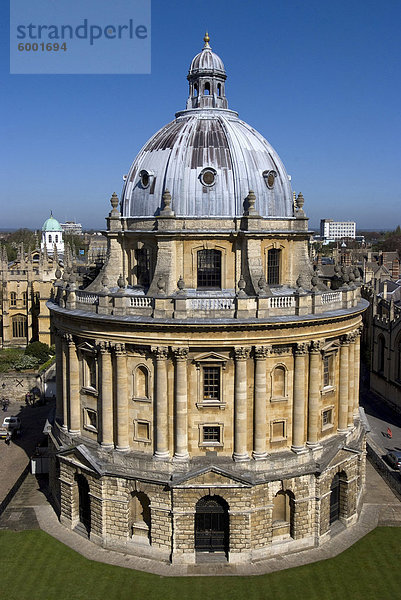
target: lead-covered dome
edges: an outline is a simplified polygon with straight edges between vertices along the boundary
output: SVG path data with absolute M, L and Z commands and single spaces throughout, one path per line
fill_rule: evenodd
M 293 217 L 293 200 L 289 178 L 277 153 L 261 134 L 239 118 L 237 113 L 228 109 L 225 88 L 226 75 L 222 61 L 210 48 L 207 33 L 203 50 L 192 61 L 188 75 L 189 89 L 187 109 L 176 114 L 176 119 L 159 130 L 144 146 L 133 163 L 127 177 L 122 196 L 122 216 L 127 217 L 144 217 L 157 215 L 163 207 L 162 196 L 165 190 L 169 190 L 172 197 L 172 209 L 176 216 L 201 217 L 229 217 L 242 216 L 244 212 L 244 203 L 251 189 L 256 195 L 255 209 L 263 217 Z

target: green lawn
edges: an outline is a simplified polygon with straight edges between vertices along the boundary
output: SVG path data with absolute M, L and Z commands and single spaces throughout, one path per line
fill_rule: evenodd
M 163 577 L 89 561 L 41 531 L 28 531 L 20 532 L 0 531 L 2 578 L 0 597 L 9 600 L 123 600 L 127 599 L 154 600 L 203 600 L 207 599 L 250 600 L 272 599 L 277 600 L 329 600 L 333 599 L 394 600 L 401 597 L 401 529 L 380 527 L 375 530 L 337 558 L 268 575 L 251 577 L 189 577 L 175 578 Z

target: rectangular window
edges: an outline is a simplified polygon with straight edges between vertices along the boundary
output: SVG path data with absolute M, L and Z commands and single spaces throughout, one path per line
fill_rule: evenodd
M 205 425 L 199 425 L 200 431 L 200 446 L 223 446 L 223 424 L 209 424 Z
M 322 428 L 330 427 L 333 423 L 333 410 L 334 409 L 330 408 L 329 409 L 325 409 L 322 413 Z
M 220 399 L 220 367 L 203 367 L 203 397 L 204 401 L 212 400 L 219 401 Z
M 13 338 L 26 338 L 27 334 L 27 320 L 25 316 L 21 315 L 18 315 L 12 319 L 12 324 Z
M 150 283 L 150 253 L 149 249 L 145 248 L 135 250 L 136 266 L 136 274 L 137 284 L 144 287 L 148 287 Z
M 271 437 L 272 441 L 276 441 L 285 439 L 286 435 L 285 428 L 285 421 L 274 421 L 271 425 Z
M 15 292 L 11 292 L 10 295 L 10 305 L 12 306 L 16 306 L 17 302 L 17 296 Z
M 134 433 L 136 441 L 149 442 L 150 440 L 150 422 L 143 420 L 134 420 Z
M 326 387 L 330 385 L 330 381 L 329 358 L 328 354 L 323 357 L 323 383 L 324 387 Z
M 84 427 L 89 430 L 96 431 L 97 431 L 97 413 L 96 411 L 91 409 L 85 408 L 84 411 Z
M 22 295 L 23 302 L 23 306 L 27 306 L 27 292 L 23 292 Z
M 221 289 L 221 252 L 213 249 L 198 250 L 197 257 L 197 288 L 214 289 Z
M 280 249 L 272 249 L 268 251 L 267 279 L 267 283 L 270 285 L 278 285 L 280 282 Z

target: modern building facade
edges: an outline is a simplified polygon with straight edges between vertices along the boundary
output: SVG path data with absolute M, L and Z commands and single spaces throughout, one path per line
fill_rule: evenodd
M 335 241 L 343 239 L 350 238 L 355 239 L 356 235 L 356 222 L 350 221 L 339 222 L 329 219 L 322 219 L 320 223 L 320 236 L 326 241 Z
M 204 48 L 190 63 L 188 106 L 147 142 L 130 167 L 120 200 L 113 194 L 107 223 L 108 259 L 98 278 L 84 290 L 77 288 L 74 275 L 56 282 L 54 296 L 49 303 L 56 342 L 57 374 L 57 408 L 51 439 L 54 455 L 50 480 L 62 523 L 103 546 L 177 563 L 194 563 L 200 553 L 218 552 L 230 562 L 236 563 L 319 545 L 333 534 L 333 522 L 348 527 L 356 523 L 365 480 L 365 435 L 358 412 L 360 318 L 368 303 L 360 298 L 360 282 L 343 270 L 340 289 L 331 292 L 315 275 L 308 257 L 309 234 L 302 193 L 294 198 L 285 168 L 271 144 L 227 107 L 225 67 L 205 38 Z

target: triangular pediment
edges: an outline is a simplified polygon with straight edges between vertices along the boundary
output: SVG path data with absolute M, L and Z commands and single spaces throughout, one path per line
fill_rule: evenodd
M 194 361 L 197 362 L 224 362 L 224 363 L 228 361 L 228 357 L 215 352 L 206 352 L 208 353 L 203 353 L 194 357 Z
M 95 345 L 91 345 L 90 343 L 86 342 L 83 343 L 78 345 L 78 349 L 82 351 L 92 352 L 92 353 L 96 351 L 96 349 Z
M 251 487 L 252 483 L 251 479 L 245 476 L 235 474 L 217 467 L 207 467 L 182 475 L 174 476 L 172 480 L 171 487 L 239 487 Z
M 94 472 L 102 476 L 103 472 L 100 466 L 86 446 L 82 444 L 79 445 L 74 447 L 63 448 L 58 452 L 58 456 L 66 458 L 70 462 L 74 464 L 74 466 L 86 469 Z

